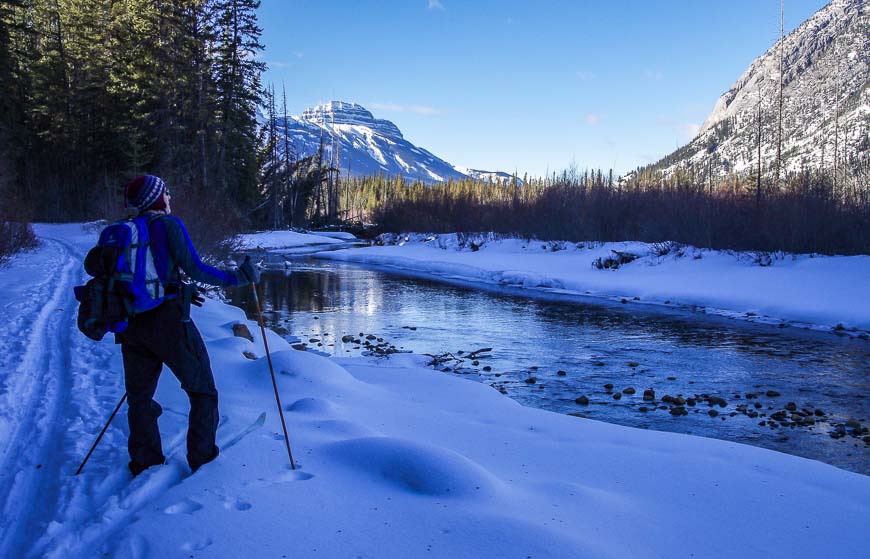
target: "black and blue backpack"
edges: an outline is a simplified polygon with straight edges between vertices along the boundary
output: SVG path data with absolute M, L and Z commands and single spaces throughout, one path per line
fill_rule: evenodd
M 149 226 L 152 221 L 161 216 L 150 215 L 117 221 L 103 229 L 97 245 L 88 252 L 84 263 L 85 271 L 93 277 L 85 285 L 74 287 L 76 299 L 80 302 L 77 322 L 80 331 L 93 340 L 100 341 L 108 332 L 119 333 L 124 332 L 131 317 L 155 308 L 168 298 L 172 298 L 177 295 L 167 295 L 166 286 L 158 275 L 151 248 Z

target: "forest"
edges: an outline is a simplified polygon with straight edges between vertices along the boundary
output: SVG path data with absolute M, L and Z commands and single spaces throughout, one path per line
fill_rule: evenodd
M 259 202 L 257 109 L 261 98 L 262 48 L 254 0 L 6 0 L 0 3 L 0 194 L 4 200 L 0 220 L 68 221 L 119 217 L 123 212 L 122 186 L 132 177 L 144 173 L 160 174 L 172 188 L 174 204 L 193 228 L 206 233 L 205 221 L 226 223 L 229 228 L 242 227 L 244 214 Z
M 673 241 L 714 248 L 841 254 L 870 254 L 870 205 L 867 188 L 844 188 L 836 174 L 806 170 L 788 174 L 759 169 L 754 175 L 714 177 L 689 170 L 665 176 L 648 167 L 618 179 L 612 171 L 571 169 L 545 177 L 492 182 L 470 179 L 431 184 L 393 176 L 344 176 L 324 145 L 314 154 L 297 153 L 279 118 L 287 113 L 287 91 L 260 82 L 266 68 L 257 17 L 258 0 L 5 0 L 0 3 L 0 222 L 0 255 L 34 242 L 25 224 L 29 221 L 80 221 L 123 217 L 123 184 L 132 177 L 146 172 L 162 176 L 171 187 L 174 208 L 208 252 L 237 232 L 254 229 L 298 227 L 342 227 L 369 236 L 388 231 L 466 232 L 485 231 L 545 239 Z
M 488 232 L 543 240 L 676 242 L 710 248 L 754 251 L 835 254 L 870 254 L 870 200 L 867 189 L 843 188 L 829 172 L 806 170 L 785 175 L 777 183 L 772 178 L 734 175 L 709 179 L 681 172 L 668 176 L 646 172 L 615 179 L 613 171 L 571 169 L 542 178 L 524 178 L 495 182 L 467 179 L 434 184 L 385 175 L 308 182 L 307 224 L 342 226 L 371 237 L 383 232 Z M 283 223 L 290 223 L 290 214 L 285 214 Z

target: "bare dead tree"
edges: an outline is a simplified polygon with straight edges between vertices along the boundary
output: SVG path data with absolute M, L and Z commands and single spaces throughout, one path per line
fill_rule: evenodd
M 757 105 L 757 162 L 756 193 L 756 204 L 760 205 L 761 200 L 762 178 L 762 163 L 761 154 L 762 132 L 762 105 L 761 80 L 759 79 L 757 83 L 758 102 Z
M 835 65 L 834 72 L 835 76 L 834 109 L 834 143 L 833 166 L 833 188 L 836 196 L 839 191 L 838 160 L 839 160 L 839 124 L 840 102 L 840 59 L 838 50 L 839 44 L 839 38 L 835 37 L 834 41 Z
M 294 166 L 295 154 L 291 154 L 291 145 L 288 128 L 287 117 L 288 113 L 287 109 L 286 90 L 286 86 L 282 82 L 282 96 L 283 134 L 282 134 L 284 146 L 283 157 L 283 166 L 284 166 L 282 179 L 283 193 L 289 205 L 289 226 L 293 227 L 293 221 L 296 209 L 296 203 L 298 195 L 297 189 L 294 184 L 294 177 L 296 173 Z
M 776 184 L 779 184 L 782 162 L 782 147 L 783 125 L 784 77 L 783 73 L 784 65 L 784 0 L 780 1 L 780 30 L 779 53 L 779 88 L 778 111 L 778 129 L 777 144 L 776 167 Z

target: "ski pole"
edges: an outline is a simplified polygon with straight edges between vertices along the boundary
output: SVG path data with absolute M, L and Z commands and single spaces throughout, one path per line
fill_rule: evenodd
M 277 405 L 281 422 L 289 459 L 291 465 L 291 469 L 295 470 L 296 468 L 292 455 L 285 421 L 282 408 L 271 358 L 268 346 L 264 324 L 258 295 L 256 282 L 252 284 L 254 299 L 258 316 L 258 320 L 261 331 L 270 371 L 272 383 Z
M 78 475 L 80 474 L 91 455 L 94 451 L 99 443 L 114 417 L 117 413 L 127 397 L 127 393 L 125 392 L 104 426 L 87 454 L 74 475 Z

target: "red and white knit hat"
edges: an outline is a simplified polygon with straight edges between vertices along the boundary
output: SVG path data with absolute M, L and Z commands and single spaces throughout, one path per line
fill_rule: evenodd
M 125 194 L 125 203 L 126 207 L 131 207 L 141 212 L 151 208 L 160 199 L 162 194 L 167 191 L 164 181 L 159 177 L 152 175 L 143 175 L 136 178 L 127 183 L 124 190 Z

